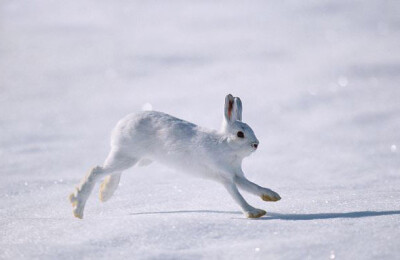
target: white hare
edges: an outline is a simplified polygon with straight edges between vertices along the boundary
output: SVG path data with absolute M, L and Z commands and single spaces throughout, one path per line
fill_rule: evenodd
M 240 99 L 229 94 L 225 99 L 224 118 L 221 131 L 211 131 L 161 112 L 147 111 L 129 115 L 119 121 L 112 134 L 111 145 L 111 150 L 103 165 L 95 167 L 87 174 L 69 198 L 72 204 L 75 217 L 82 218 L 85 204 L 96 182 L 106 176 L 100 188 L 100 200 L 105 201 L 110 198 L 118 186 L 122 171 L 127 169 L 136 164 L 147 164 L 154 160 L 168 165 L 180 170 L 213 179 L 223 184 L 231 196 L 241 208 L 246 217 L 257 218 L 267 214 L 264 210 L 255 208 L 248 204 L 239 192 L 238 187 L 248 192 L 261 197 L 264 201 L 278 201 L 281 197 L 275 192 L 247 180 L 241 168 L 243 158 L 249 155 L 256 150 L 259 143 L 252 129 L 246 124 L 242 122 L 242 105 Z

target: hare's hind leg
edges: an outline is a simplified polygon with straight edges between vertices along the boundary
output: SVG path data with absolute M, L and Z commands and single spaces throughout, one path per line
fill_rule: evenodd
M 114 173 L 111 175 L 106 176 L 101 184 L 100 189 L 99 197 L 102 202 L 106 202 L 107 201 L 111 198 L 118 187 L 120 180 L 122 172 L 118 172 L 120 173 Z M 139 160 L 138 161 L 136 165 L 140 167 L 142 167 L 147 166 L 153 162 L 149 159 L 144 158 Z
M 105 176 L 112 174 L 117 174 L 126 169 L 134 165 L 138 160 L 134 158 L 127 156 L 123 153 L 116 151 L 111 151 L 103 166 L 97 166 L 91 169 L 88 173 L 82 180 L 80 184 L 76 187 L 76 191 L 69 196 L 69 199 L 72 204 L 74 216 L 79 218 L 83 218 L 83 213 L 86 202 L 90 195 L 94 187 L 95 183 Z
M 75 188 L 75 192 L 71 193 L 69 197 L 69 199 L 73 207 L 73 213 L 75 217 L 83 219 L 83 213 L 86 202 L 89 197 L 97 179 L 98 179 L 100 174 L 104 173 L 104 168 L 100 166 L 96 166 L 89 171 L 81 181 L 79 185 Z
M 102 183 L 101 182 L 99 197 L 102 202 L 105 202 L 110 199 L 118 187 L 120 180 L 122 172 L 121 172 L 106 176 Z
M 120 173 L 115 173 L 111 175 L 106 176 L 102 183 L 101 182 L 99 197 L 102 202 L 105 202 L 109 200 L 112 196 L 118 187 L 120 180 L 122 172 L 118 172 Z M 142 167 L 147 166 L 153 162 L 149 159 L 143 158 L 144 159 L 140 159 L 136 165 L 140 167 Z

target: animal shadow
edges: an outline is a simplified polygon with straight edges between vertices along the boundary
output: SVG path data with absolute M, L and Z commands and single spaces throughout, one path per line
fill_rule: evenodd
M 333 213 L 323 213 L 301 214 L 289 214 L 269 212 L 263 217 L 257 220 L 286 220 L 295 221 L 318 220 L 328 219 L 343 218 L 357 218 L 372 217 L 392 215 L 400 215 L 400 211 L 354 211 L 356 212 Z M 142 212 L 138 212 L 128 214 L 130 215 L 148 215 L 171 214 L 188 214 L 186 213 L 195 214 L 205 214 L 230 214 L 241 215 L 242 213 L 238 211 L 229 211 L 207 210 L 177 210 L 173 211 L 164 211 Z
M 273 219 L 299 221 L 297 220 L 321 220 L 325 219 L 346 218 L 357 218 L 372 217 L 392 215 L 400 215 L 400 211 L 354 211 L 356 212 L 334 213 L 325 213 L 303 214 L 286 214 L 276 213 L 270 212 L 262 219 L 271 220 Z

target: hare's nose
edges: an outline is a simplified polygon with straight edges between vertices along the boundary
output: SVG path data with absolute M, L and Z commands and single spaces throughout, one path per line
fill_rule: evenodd
M 252 145 L 251 146 L 256 149 L 257 149 L 258 145 L 258 143 L 252 143 Z

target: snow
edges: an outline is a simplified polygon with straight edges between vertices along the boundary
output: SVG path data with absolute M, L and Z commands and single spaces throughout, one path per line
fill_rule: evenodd
M 395 1 L 227 1 L 53 1 L 45 0 L 33 1 L 5 0 L 0 3 L 0 157 L 0 258 L 5 259 L 199 259 L 396 259 L 400 252 L 400 155 L 397 151 L 400 141 L 400 54 L 397 50 L 399 41 L 400 4 Z M 88 201 L 84 220 L 74 219 L 67 197 L 89 168 L 102 162 L 108 153 L 110 132 L 118 120 L 127 114 L 143 108 L 163 111 L 206 127 L 218 129 L 222 118 L 224 97 L 228 93 L 242 97 L 244 113 L 243 118 L 254 130 L 260 142 L 259 150 L 244 161 L 243 167 L 248 179 L 279 192 L 283 200 L 276 203 L 267 203 L 248 194 L 243 194 L 251 205 L 267 210 L 267 216 L 256 220 L 246 219 L 220 184 L 176 172 L 156 163 L 143 167 L 130 169 L 123 174 L 121 185 L 112 199 L 104 204 L 98 200 L 98 188 Z

